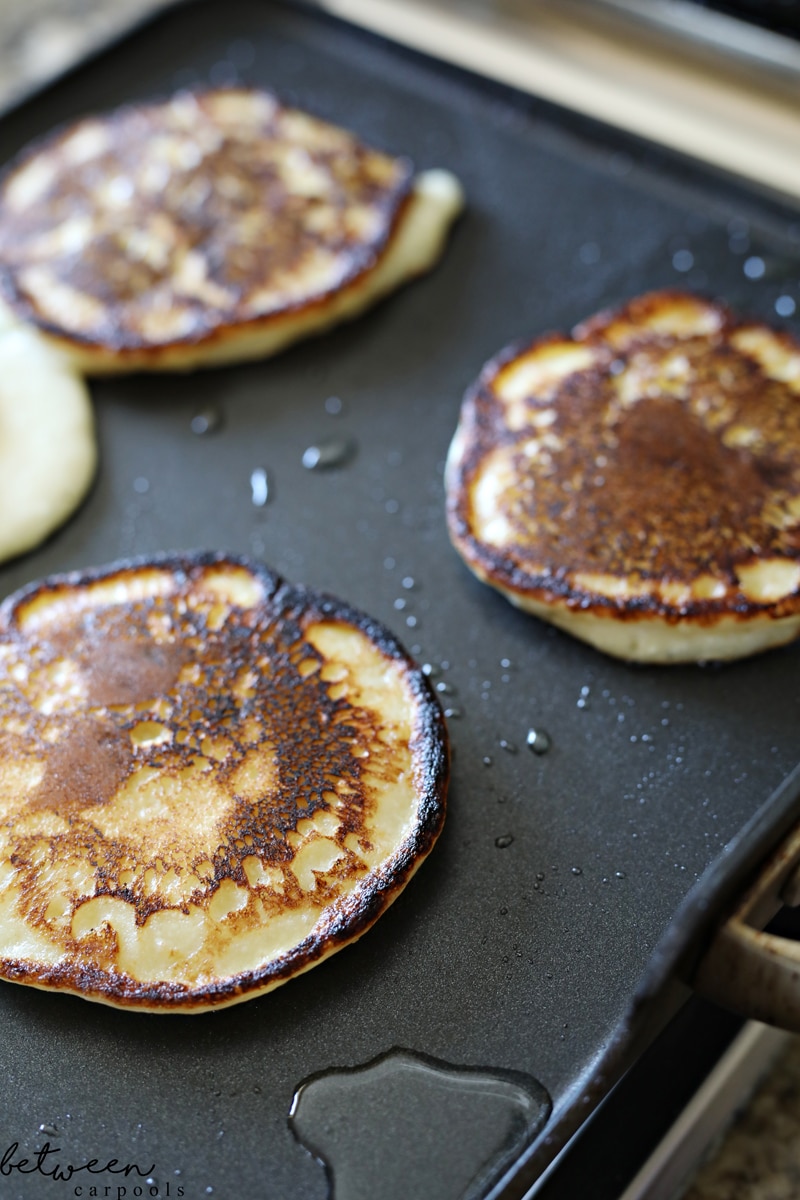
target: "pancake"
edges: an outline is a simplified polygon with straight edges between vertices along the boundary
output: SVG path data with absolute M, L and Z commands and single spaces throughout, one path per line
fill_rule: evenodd
M 434 845 L 444 818 L 448 757 L 444 717 L 424 676 L 385 628 L 338 601 L 295 586 L 243 558 L 197 555 L 162 557 L 47 579 L 9 597 L 0 608 L 0 978 L 139 1011 L 193 1013 L 246 1000 L 282 984 L 361 936 L 396 897 Z
M 230 88 L 201 92 L 181 91 L 166 102 L 125 106 L 104 116 L 86 117 L 23 151 L 5 172 L 0 189 L 0 292 L 19 317 L 36 325 L 63 348 L 81 371 L 91 374 L 140 369 L 182 369 L 262 357 L 358 313 L 397 286 L 431 267 L 442 251 L 448 228 L 463 204 L 460 184 L 447 171 L 431 170 L 415 176 L 410 162 L 368 147 L 350 133 L 299 110 L 282 106 L 273 95 L 256 89 Z
M 0 561 L 37 547 L 71 515 L 88 491 L 96 470 L 97 453 L 92 406 L 86 385 L 34 330 L 14 326 L 10 321 L 0 326 Z
M 465 400 L 445 471 L 451 540 L 474 573 L 517 605 L 604 651 L 625 659 L 661 663 L 742 657 L 793 640 L 800 631 L 800 343 L 788 333 L 735 318 L 723 305 L 684 293 L 666 291 L 647 294 L 578 326 L 571 337 L 553 334 L 508 350 L 488 364 Z

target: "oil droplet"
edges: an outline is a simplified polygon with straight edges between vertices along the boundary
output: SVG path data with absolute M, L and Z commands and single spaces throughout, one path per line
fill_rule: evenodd
M 680 249 L 673 254 L 672 261 L 673 268 L 677 271 L 683 273 L 690 271 L 694 264 L 694 256 L 690 250 L 686 249 Z
M 384 560 L 384 568 L 388 570 L 393 570 L 396 565 L 396 561 L 392 556 L 387 556 Z
M 777 314 L 782 317 L 790 317 L 794 315 L 797 307 L 794 298 L 785 294 L 780 296 L 776 299 L 774 307 Z
M 542 882 L 545 878 L 545 874 L 542 872 L 537 872 L 536 875 L 536 880 Z
M 266 470 L 262 468 L 257 468 L 251 472 L 250 480 L 252 497 L 252 503 L 258 507 L 262 507 L 266 504 L 269 497 L 269 482 Z
M 475 1200 L 486 1193 L 523 1146 L 546 1122 L 552 1106 L 547 1092 L 533 1077 L 517 1072 L 456 1067 L 424 1055 L 399 1048 L 362 1066 L 328 1071 L 304 1081 L 295 1092 L 288 1122 L 294 1135 L 313 1156 L 326 1164 L 332 1183 L 332 1193 L 343 1200 L 408 1200 L 412 1197 L 436 1196 L 438 1200 Z
M 511 668 L 512 664 L 511 660 L 505 657 L 500 660 L 500 665 L 502 669 L 507 669 Z
M 764 275 L 766 269 L 764 260 L 758 256 L 750 256 L 745 261 L 743 267 L 743 272 L 748 279 L 755 280 L 761 279 Z
M 530 728 L 527 734 L 526 742 L 531 751 L 538 755 L 544 755 L 552 748 L 552 740 L 549 734 L 543 729 Z
M 214 432 L 220 428 L 222 423 L 222 417 L 219 410 L 212 407 L 207 407 L 196 414 L 192 418 L 190 424 L 191 431 L 196 435 L 201 436 L 207 435 Z
M 401 582 L 402 587 L 407 590 L 412 590 L 415 586 L 415 580 L 410 576 L 405 576 Z
M 421 669 L 423 673 L 430 678 L 437 677 L 440 673 L 439 668 L 434 664 L 428 663 L 424 663 Z
M 493 762 L 491 756 L 486 755 L 482 757 L 482 762 L 485 767 L 491 766 Z
M 388 514 L 393 515 L 398 513 L 400 506 L 398 501 L 394 499 L 388 499 L 385 504 L 385 510 Z
M 418 620 L 416 616 L 411 615 L 406 618 L 406 625 L 410 628 L 414 628 L 418 625 Z
M 626 176 L 632 172 L 634 163 L 631 155 L 624 151 L 615 151 L 609 156 L 608 163 L 609 168 L 613 174 L 620 176 Z
M 453 685 L 446 681 L 441 680 L 435 684 L 437 692 L 444 694 L 454 694 L 455 692 Z
M 446 718 L 455 719 L 460 718 L 463 714 L 461 709 L 457 707 L 452 707 L 444 709 L 444 714 Z
M 406 608 L 407 604 L 406 599 L 402 598 L 397 598 L 394 602 L 394 608 L 397 610 L 402 610 Z
M 253 65 L 255 57 L 255 49 L 251 41 L 244 39 L 237 39 L 228 46 L 227 53 L 229 60 L 238 68 L 245 69 Z
M 38 1132 L 53 1137 L 58 1136 L 58 1129 L 54 1124 L 48 1123 L 43 1123 L 38 1126 Z
M 727 226 L 727 231 L 729 235 L 729 248 L 734 253 L 746 253 L 750 246 L 749 231 L 749 225 L 747 221 L 741 217 L 731 218 Z
M 573 866 L 571 869 L 571 873 L 576 876 L 581 876 L 583 873 L 582 868 Z
M 615 878 L 619 879 L 623 879 L 626 877 L 624 872 L 620 871 L 616 871 L 615 874 Z
M 340 397 L 334 395 L 328 397 L 325 401 L 324 405 L 326 412 L 330 415 L 340 415 L 343 410 L 343 403 Z
M 233 87 L 238 81 L 238 72 L 234 64 L 226 60 L 222 60 L 212 65 L 209 71 L 209 80 L 214 88 L 220 88 Z
M 321 439 L 307 447 L 302 456 L 302 465 L 309 470 L 321 470 L 335 468 L 343 465 L 351 459 L 355 452 L 356 444 L 353 438 L 332 438 Z
M 511 754 L 516 754 L 518 751 L 516 744 L 506 739 L 501 739 L 499 744 L 502 749 Z
M 499 836 L 495 840 L 495 846 L 500 849 L 508 848 L 513 843 L 514 839 L 513 835 L 509 834 Z
M 137 477 L 133 483 L 134 490 L 139 494 L 145 494 L 149 491 L 150 485 L 149 480 L 144 477 Z

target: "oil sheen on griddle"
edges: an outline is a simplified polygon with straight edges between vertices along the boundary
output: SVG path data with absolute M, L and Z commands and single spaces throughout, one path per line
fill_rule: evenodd
M 436 1196 L 438 1200 L 477 1200 L 545 1123 L 552 1107 L 547 1092 L 535 1079 L 521 1073 L 456 1067 L 426 1056 L 398 1048 L 360 1067 L 325 1072 L 302 1083 L 294 1096 L 289 1124 L 298 1141 L 327 1166 L 332 1200 L 407 1200 L 411 1197 Z

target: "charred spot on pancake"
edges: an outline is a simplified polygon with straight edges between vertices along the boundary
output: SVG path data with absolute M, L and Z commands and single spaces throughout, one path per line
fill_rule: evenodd
M 385 629 L 340 602 L 294 586 L 247 560 L 215 555 L 168 556 L 45 580 L 9 598 L 0 609 L 0 977 L 78 993 L 89 999 L 152 1011 L 194 1012 L 247 999 L 280 984 L 361 935 L 393 900 L 435 843 L 443 821 L 448 762 L 443 717 L 425 678 Z
M 474 572 L 514 602 L 608 652 L 632 659 L 671 661 L 737 657 L 791 640 L 800 632 L 800 343 L 786 333 L 735 318 L 724 306 L 686 293 L 660 292 L 639 297 L 617 311 L 603 313 L 578 327 L 571 337 L 555 334 L 507 351 L 491 362 L 466 398 L 447 464 L 448 519 L 452 541 Z
M 29 147 L 6 171 L 0 187 L 0 289 L 17 314 L 57 339 L 82 369 L 103 371 L 136 367 L 185 367 L 266 354 L 293 338 L 359 310 L 368 300 L 432 263 L 458 204 L 444 211 L 426 246 L 381 282 L 374 273 L 421 202 L 411 163 L 367 146 L 354 135 L 305 112 L 283 106 L 271 93 L 255 89 L 232 88 L 198 92 L 182 91 L 163 103 L 129 105 L 103 116 L 87 117 Z

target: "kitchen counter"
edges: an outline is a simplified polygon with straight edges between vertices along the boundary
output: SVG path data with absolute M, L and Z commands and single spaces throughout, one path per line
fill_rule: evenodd
M 0 0 L 0 112 L 29 93 L 163 6 L 167 0 Z
M 685 1191 L 684 1200 L 775 1200 L 800 1196 L 800 1038 L 794 1039 L 714 1154 Z M 159 8 L 169 0 L 0 0 L 0 111 Z
M 782 1054 L 716 1149 L 697 1173 L 683 1195 L 683 1200 L 793 1200 L 800 1195 L 800 1038 L 793 1038 L 786 1053 Z

